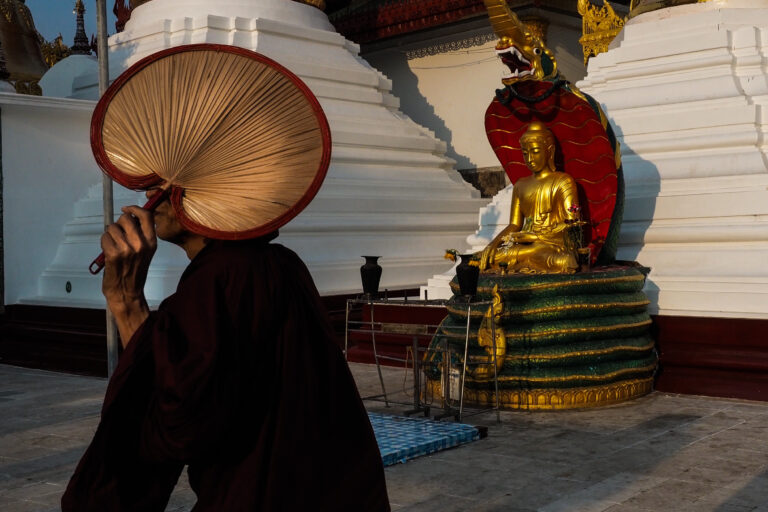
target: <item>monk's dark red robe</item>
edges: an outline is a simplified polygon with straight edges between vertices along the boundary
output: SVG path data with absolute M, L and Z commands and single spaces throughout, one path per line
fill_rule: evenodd
M 184 465 L 188 465 L 189 481 L 199 500 L 194 511 L 338 511 L 373 512 L 389 510 L 381 458 L 368 418 L 306 267 L 292 251 L 264 239 L 234 242 L 211 241 L 193 260 L 183 274 L 175 294 L 166 299 L 135 334 L 121 357 L 106 393 L 101 420 L 93 440 L 79 464 L 62 499 L 63 512 L 162 511 Z

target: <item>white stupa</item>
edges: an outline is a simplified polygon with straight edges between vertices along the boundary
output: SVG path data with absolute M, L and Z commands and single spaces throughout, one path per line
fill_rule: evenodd
M 607 52 L 590 59 L 587 76 L 578 86 L 601 102 L 622 143 L 627 199 L 618 257 L 637 261 L 652 268 L 646 290 L 659 314 L 718 317 L 768 318 L 768 159 L 766 107 L 768 103 L 768 70 L 766 63 L 768 32 L 768 0 L 712 0 L 643 13 L 628 21 Z
M 109 38 L 111 78 L 138 60 L 163 48 L 201 42 L 235 45 L 258 51 L 286 66 L 303 79 L 318 98 L 331 124 L 334 151 L 328 176 L 316 199 L 302 214 L 282 229 L 278 241 L 297 251 L 307 263 L 322 295 L 360 291 L 359 269 L 363 254 L 382 256 L 382 288 L 410 288 L 425 283 L 428 277 L 451 266 L 443 258 L 445 248 L 464 247 L 466 235 L 475 229 L 477 210 L 486 203 L 452 168 L 452 161 L 445 157 L 445 144 L 401 113 L 389 80 L 358 56 L 359 47 L 336 33 L 321 9 L 289 0 L 155 0 L 136 7 L 124 31 Z M 67 91 L 70 99 L 37 98 L 24 101 L 42 106 L 30 108 L 56 108 L 64 119 L 71 113 L 64 139 L 77 148 L 79 165 L 60 166 L 51 156 L 47 168 L 42 165 L 45 156 L 30 153 L 30 140 L 18 141 L 28 154 L 9 159 L 32 169 L 37 178 L 20 169 L 10 171 L 11 182 L 26 182 L 35 179 L 41 188 L 39 194 L 58 215 L 45 227 L 45 239 L 36 240 L 37 233 L 5 224 L 6 261 L 27 262 L 28 275 L 6 282 L 6 301 L 90 306 L 102 303 L 99 277 L 90 276 L 86 268 L 98 251 L 98 239 L 102 230 L 100 173 L 88 149 L 89 114 L 98 95 L 96 70 L 83 60 L 81 74 L 72 74 L 72 66 L 56 66 L 43 78 L 44 91 Z M 169 247 L 159 252 L 152 265 L 146 291 L 150 301 L 155 303 L 173 291 L 186 261 L 181 252 Z M 70 173 L 74 184 L 47 191 L 46 175 Z M 21 247 L 58 243 L 58 249 L 34 255 L 13 251 L 17 241 Z M 139 195 L 116 187 L 116 206 L 142 201 Z M 22 216 L 36 204 L 11 200 L 12 214 Z M 37 125 L 30 132 L 48 129 Z

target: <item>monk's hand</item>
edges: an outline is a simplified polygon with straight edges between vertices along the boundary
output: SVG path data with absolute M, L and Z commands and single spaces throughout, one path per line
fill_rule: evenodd
M 105 258 L 105 267 L 102 284 L 102 290 L 108 305 L 115 317 L 124 345 L 148 315 L 148 308 L 143 291 L 149 266 L 157 247 L 157 241 L 152 213 L 137 206 L 130 206 L 122 209 L 124 213 L 116 222 L 108 227 L 102 236 L 101 243 Z

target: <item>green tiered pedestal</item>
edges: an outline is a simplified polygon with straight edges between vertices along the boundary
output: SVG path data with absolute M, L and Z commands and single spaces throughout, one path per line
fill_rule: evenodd
M 541 410 L 591 407 L 610 404 L 641 396 L 651 391 L 658 357 L 650 333 L 651 320 L 646 310 L 649 302 L 642 291 L 647 269 L 637 266 L 612 266 L 570 275 L 557 274 L 539 275 L 484 273 L 480 276 L 477 301 L 496 300 L 496 305 L 486 311 L 471 311 L 467 372 L 464 391 L 464 401 L 495 406 L 490 323 L 495 314 L 500 404 L 504 408 Z M 438 396 L 442 394 L 444 344 L 449 344 L 453 367 L 461 367 L 466 337 L 467 307 L 457 297 L 432 342 L 425 361 L 430 390 Z M 460 293 L 455 278 L 451 284 L 455 297 Z

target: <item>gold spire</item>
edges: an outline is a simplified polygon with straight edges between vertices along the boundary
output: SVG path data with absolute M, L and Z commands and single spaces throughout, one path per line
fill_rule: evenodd
M 608 50 L 609 45 L 624 26 L 625 20 L 617 15 L 608 0 L 603 0 L 603 7 L 597 7 L 588 0 L 578 0 L 577 9 L 583 20 L 583 34 L 579 41 L 583 48 L 585 66 L 590 58 Z
M 84 28 L 84 19 L 85 7 L 82 0 L 77 0 L 73 12 L 76 16 L 76 32 L 74 38 L 74 43 L 71 49 L 71 53 L 77 55 L 90 55 L 91 51 L 89 41 Z
M 312 6 L 317 8 L 323 11 L 325 10 L 326 6 L 325 0 L 294 0 L 294 1 Z
M 41 41 L 41 49 L 45 62 L 49 68 L 54 66 L 58 62 L 69 56 L 72 53 L 69 47 L 64 44 L 62 35 L 60 34 L 52 41 Z

